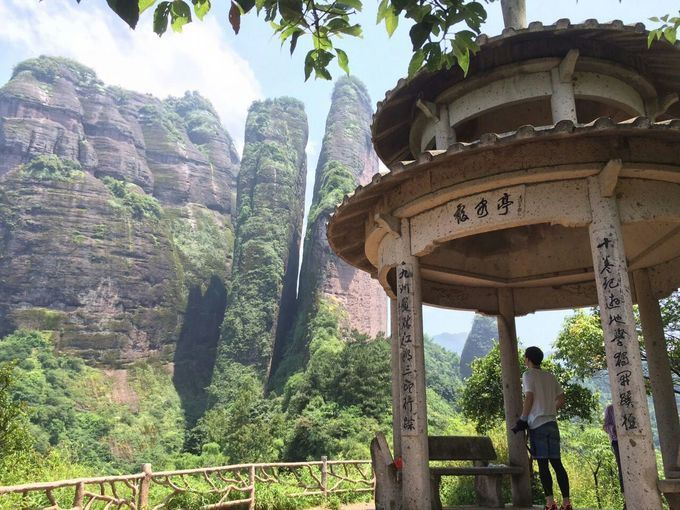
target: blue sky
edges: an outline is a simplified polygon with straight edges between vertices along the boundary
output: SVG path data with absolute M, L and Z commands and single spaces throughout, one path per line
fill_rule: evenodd
M 213 0 L 213 10 L 203 23 L 196 22 L 186 28 L 183 34 L 168 33 L 159 39 L 152 33 L 150 16 L 146 12 L 136 31 L 131 31 L 107 9 L 105 0 L 83 0 L 79 6 L 75 0 L 0 0 L 0 18 L 3 22 L 0 38 L 0 83 L 7 81 L 15 64 L 21 60 L 43 54 L 72 57 L 93 68 L 105 82 L 164 97 L 181 94 L 186 90 L 198 90 L 214 103 L 224 124 L 240 148 L 243 142 L 243 128 L 248 107 L 254 99 L 287 95 L 304 100 L 309 119 L 310 139 L 308 146 L 308 196 L 311 189 L 333 83 L 310 79 L 304 83 L 303 66 L 306 44 L 302 39 L 293 58 L 286 47 L 282 48 L 265 23 L 251 15 L 244 17 L 239 36 L 234 35 L 227 22 L 228 0 Z M 364 29 L 364 39 L 348 39 L 337 45 L 349 53 L 351 71 L 366 83 L 374 104 L 405 75 L 410 56 L 408 27 L 403 21 L 391 39 L 387 37 L 384 27 L 375 25 L 377 1 L 366 0 L 365 12 L 359 17 Z M 565 17 L 577 22 L 590 18 L 606 21 L 620 19 L 627 23 L 645 21 L 652 16 L 678 12 L 676 0 L 656 0 L 652 3 L 629 0 L 527 0 L 528 20 L 549 23 Z M 538 313 L 518 319 L 518 333 L 524 344 L 536 344 L 546 347 L 554 340 L 567 311 Z M 472 313 L 427 308 L 425 312 L 425 328 L 428 333 L 468 331 L 472 320 Z M 485 4 L 490 17 L 482 30 L 492 36 L 503 28 L 499 2 Z M 332 71 L 335 77 L 342 72 L 336 67 Z

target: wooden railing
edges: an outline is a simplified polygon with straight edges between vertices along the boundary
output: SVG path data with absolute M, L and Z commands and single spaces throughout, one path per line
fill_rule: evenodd
M 316 497 L 326 497 L 333 494 L 370 492 L 374 490 L 375 481 L 370 461 L 366 460 L 329 461 L 323 456 L 321 461 L 311 462 L 247 464 L 171 471 L 153 472 L 150 464 L 145 464 L 141 473 L 129 475 L 86 478 L 0 487 L 0 508 L 18 510 L 153 510 L 191 508 L 210 510 L 233 508 L 255 509 L 256 487 L 271 484 L 285 485 L 290 489 L 286 496 L 295 498 Z

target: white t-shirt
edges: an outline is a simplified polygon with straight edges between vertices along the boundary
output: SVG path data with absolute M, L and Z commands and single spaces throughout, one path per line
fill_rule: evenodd
M 563 393 L 563 390 L 555 376 L 550 372 L 535 368 L 529 368 L 523 375 L 523 387 L 524 393 L 532 392 L 534 396 L 533 404 L 528 417 L 529 429 L 535 429 L 542 425 L 551 421 L 555 421 L 557 412 L 555 402 L 557 396 Z

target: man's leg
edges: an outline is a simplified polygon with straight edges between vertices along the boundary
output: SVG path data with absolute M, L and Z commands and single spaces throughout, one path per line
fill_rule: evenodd
M 550 462 L 555 472 L 557 480 L 563 499 L 563 506 L 567 506 L 570 505 L 570 489 L 568 475 L 562 463 L 560 458 L 551 458 Z
M 551 506 L 554 502 L 552 477 L 549 468 L 549 460 L 545 458 L 537 459 L 536 460 L 538 464 L 539 471 L 539 475 L 546 499 L 546 507 Z

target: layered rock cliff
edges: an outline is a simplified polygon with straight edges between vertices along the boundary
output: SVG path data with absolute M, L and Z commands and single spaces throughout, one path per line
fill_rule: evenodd
M 354 190 L 357 184 L 366 184 L 378 170 L 378 160 L 371 145 L 370 128 L 372 110 L 367 90 L 360 81 L 352 77 L 343 77 L 335 85 L 326 124 L 326 130 L 316 171 L 315 184 L 311 207 L 308 215 L 300 279 L 295 327 L 287 337 L 279 339 L 272 365 L 272 375 L 277 371 L 286 352 L 286 366 L 281 372 L 291 373 L 304 362 L 309 341 L 309 325 L 316 315 L 321 300 L 329 300 L 347 312 L 348 327 L 371 336 L 386 331 L 386 298 L 383 290 L 369 275 L 350 266 L 336 256 L 331 250 L 326 237 L 326 225 L 329 215 L 346 194 Z
M 177 341 L 191 344 L 193 340 L 183 327 L 185 314 L 202 313 L 199 305 L 205 290 L 219 294 L 230 271 L 233 234 L 231 215 L 239 157 L 228 134 L 223 129 L 212 106 L 196 93 L 164 100 L 102 84 L 93 71 L 67 59 L 41 57 L 18 64 L 10 81 L 0 91 L 0 335 L 21 327 L 55 331 L 60 348 L 112 366 L 155 355 L 170 361 Z M 224 309 L 215 311 L 210 299 L 212 321 L 220 324 Z M 214 351 L 216 336 L 202 348 Z M 189 355 L 182 363 L 198 362 Z M 191 289 L 193 306 L 187 309 Z
M 238 214 L 229 304 L 225 317 L 217 364 L 218 370 L 226 370 L 230 361 L 254 367 L 264 376 L 268 371 L 277 337 L 287 331 L 294 316 L 299 256 L 303 220 L 306 170 L 307 120 L 302 102 L 288 97 L 253 103 L 250 109 L 246 124 L 244 153 L 238 180 Z

